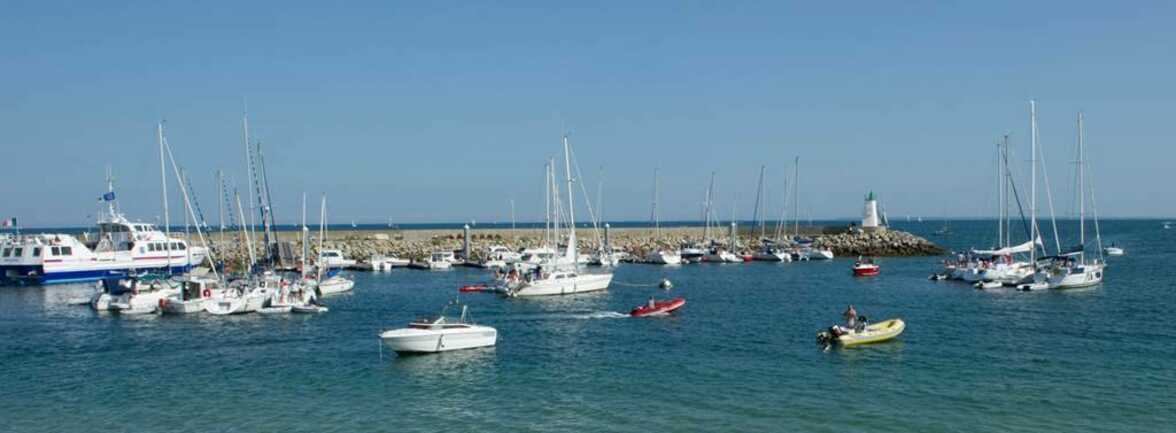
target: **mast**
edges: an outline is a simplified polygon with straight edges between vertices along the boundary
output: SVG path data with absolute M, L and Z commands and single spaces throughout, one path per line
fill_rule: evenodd
M 325 211 L 326 207 L 326 194 L 324 193 L 321 198 L 320 213 L 320 226 L 318 252 L 319 256 L 316 260 L 317 281 L 322 279 L 323 267 L 321 261 L 323 250 L 326 226 L 326 215 Z
M 708 188 L 706 192 L 704 207 L 704 216 L 705 220 L 704 231 L 704 241 L 710 241 L 710 233 L 712 214 L 712 197 L 714 186 L 714 182 L 716 173 L 712 171 Z
M 203 246 L 208 250 L 211 267 L 214 276 L 219 280 L 220 278 L 215 268 L 216 260 L 215 251 L 208 247 L 207 241 L 204 235 L 193 208 L 189 192 L 186 186 L 185 176 L 178 167 L 169 145 L 168 145 L 166 139 L 163 142 L 167 151 L 167 154 L 178 182 L 184 201 L 186 212 L 185 218 L 191 218 L 191 220 L 196 221 L 196 230 L 199 238 Z M 189 266 L 191 265 L 190 260 L 190 249 L 186 249 L 189 255 Z M 170 267 L 170 250 L 169 252 L 169 269 Z M 169 247 L 171 242 L 169 237 Z
M 1030 201 L 1031 241 L 1035 245 L 1031 248 L 1030 259 L 1030 264 L 1036 264 L 1036 252 L 1038 240 L 1037 207 L 1036 174 L 1037 152 L 1037 143 L 1038 135 L 1037 130 L 1035 100 L 1030 100 L 1031 116 L 1031 196 Z
M 659 169 L 655 168 L 654 173 L 654 181 L 653 196 L 651 214 L 651 219 L 654 225 L 654 234 L 655 240 L 660 240 L 660 224 L 658 212 L 658 203 L 659 187 L 658 180 Z
M 794 237 L 799 237 L 799 225 L 800 221 L 799 210 L 799 156 L 796 156 L 794 162 L 794 173 L 793 192 L 794 210 L 793 208 L 794 216 Z
M 306 193 L 303 191 L 302 198 L 301 229 L 300 227 L 302 249 L 300 269 L 300 276 L 303 281 L 306 277 L 307 258 L 309 253 L 308 236 L 308 228 L 306 225 Z
M 1078 156 L 1077 160 L 1078 170 L 1079 219 L 1080 233 L 1080 244 L 1082 247 L 1080 254 L 1081 263 L 1085 263 L 1085 210 L 1084 157 L 1085 157 L 1084 146 L 1083 112 L 1079 112 L 1077 117 L 1078 137 Z
M 753 223 L 758 224 L 760 231 L 760 238 L 762 239 L 765 235 L 764 204 L 764 182 L 765 166 L 761 165 L 757 189 L 753 219 Z
M 240 197 L 239 192 L 235 192 L 234 195 L 235 196 L 242 235 L 244 239 L 244 245 L 248 251 L 249 263 L 248 273 L 251 273 L 256 262 L 253 249 L 252 241 L 249 235 L 244 212 Z
M 1005 228 L 1003 242 L 1005 247 L 1011 246 L 1011 215 L 1009 203 L 1010 199 L 1010 188 L 1012 183 L 1011 172 L 1008 162 L 1008 158 L 1009 146 L 1008 147 L 1009 134 L 1004 134 L 1000 157 L 1003 169 L 1002 174 L 1002 192 L 1003 196 L 1002 219 L 1002 223 Z
M 549 159 L 545 164 L 545 210 L 544 219 L 545 223 L 544 234 L 544 241 L 545 245 L 551 245 L 552 236 L 551 217 L 551 187 L 552 183 L 551 176 L 551 160 Z
M 568 203 L 568 222 L 569 230 L 567 250 L 566 255 L 570 259 L 574 265 L 578 265 L 576 254 L 576 231 L 574 213 L 574 192 L 572 187 L 574 180 L 571 173 L 570 156 L 570 148 L 566 134 L 564 135 L 563 140 L 564 149 L 566 182 L 568 195 L 567 199 Z
M 165 163 L 165 150 L 162 121 L 157 124 L 157 134 L 160 150 L 161 188 L 163 211 L 165 236 L 167 240 L 165 243 L 167 257 L 166 262 L 167 267 L 166 272 L 170 273 L 172 268 L 171 263 L 171 250 L 170 221 L 168 201 L 167 181 Z
M 515 203 L 513 197 L 509 199 L 511 220 L 511 234 L 512 240 L 515 238 L 516 226 Z
M 222 245 L 224 244 L 225 224 L 224 219 L 224 200 L 219 198 L 218 199 L 218 213 L 220 237 L 220 241 Z M 224 187 L 223 172 L 219 168 L 216 172 L 218 188 L 220 193 L 219 195 L 223 197 Z
M 242 120 L 243 130 L 243 148 L 245 153 L 247 169 L 247 177 L 252 183 L 254 176 L 252 153 L 249 144 L 249 133 L 247 107 Z M 247 185 L 246 188 L 248 196 L 248 203 L 250 203 L 250 208 L 247 233 L 251 239 L 254 235 L 251 231 L 255 231 L 255 222 L 253 218 L 253 210 L 254 202 L 253 189 L 251 185 Z
M 995 177 L 997 194 L 997 223 L 998 233 L 996 249 L 1003 248 L 1002 244 L 1004 235 L 1003 218 L 1003 181 L 1001 166 L 1001 143 L 998 141 L 996 145 L 996 159 L 995 163 L 996 173 Z

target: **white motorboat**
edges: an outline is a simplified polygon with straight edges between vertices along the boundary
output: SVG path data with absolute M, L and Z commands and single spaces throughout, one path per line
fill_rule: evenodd
M 376 255 L 371 257 L 369 260 L 373 271 L 390 271 L 395 268 L 402 267 L 407 267 L 412 261 L 393 256 Z
M 332 269 L 345 268 L 353 266 L 356 264 L 355 260 L 345 258 L 340 250 L 326 249 L 320 252 L 318 264 L 327 269 Z
M 450 269 L 454 263 L 447 258 L 454 255 L 452 252 L 446 252 L 442 251 L 432 253 L 430 257 L 424 260 L 411 262 L 410 266 L 418 269 L 435 270 L 443 270 Z
M 179 291 L 178 285 L 160 276 L 149 275 L 140 277 L 136 276 L 124 278 L 110 278 L 102 280 L 98 284 L 99 291 L 94 294 L 89 303 L 90 307 L 96 311 L 104 311 L 119 312 L 123 314 L 139 314 L 152 313 L 158 310 L 168 297 L 176 295 Z
M 445 317 L 447 306 L 438 317 L 415 320 L 406 328 L 388 330 L 381 333 L 380 337 L 384 344 L 397 353 L 430 353 L 495 346 L 497 338 L 496 328 L 475 324 L 468 319 L 468 308 L 462 304 L 460 319 L 455 320 Z
M 808 260 L 831 260 L 834 258 L 834 254 L 832 250 L 828 249 L 810 246 L 801 250 L 801 254 Z
M 1124 249 L 1114 244 L 1104 248 L 1104 254 L 1108 256 L 1123 256 L 1125 253 Z
M 658 249 L 649 252 L 645 257 L 645 263 L 667 265 L 678 265 L 682 263 L 682 256 L 676 251 L 662 249 Z
M 206 276 L 187 275 L 179 281 L 183 285 L 179 293 L 166 299 L 162 307 L 162 313 L 167 314 L 190 314 L 203 312 L 205 302 L 215 296 L 223 296 L 223 290 L 218 279 Z
M 325 306 L 312 304 L 308 304 L 304 305 L 300 305 L 291 307 L 291 312 L 295 313 L 304 314 L 312 314 L 325 313 L 329 311 L 329 308 Z
M 487 248 L 485 255 L 486 261 L 499 261 L 509 263 L 517 262 L 522 259 L 522 254 L 518 252 L 513 251 L 506 247 L 501 245 L 492 245 Z

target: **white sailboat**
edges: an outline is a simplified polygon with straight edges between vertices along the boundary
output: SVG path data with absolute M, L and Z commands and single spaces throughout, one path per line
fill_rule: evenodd
M 660 225 L 660 220 L 658 204 L 660 188 L 659 182 L 658 169 L 654 169 L 654 184 L 651 217 L 654 227 L 654 241 L 655 247 L 647 253 L 644 259 L 646 263 L 665 265 L 680 265 L 683 259 L 677 250 L 668 249 L 661 246 Z
M 1040 232 L 1037 219 L 1037 188 L 1038 138 L 1035 101 L 1030 101 L 1031 115 L 1031 156 L 1030 160 L 1031 170 L 1030 227 L 1031 233 L 1030 238 L 1034 240 L 1040 239 Z M 1034 274 L 1025 281 L 1019 284 L 1017 288 L 1024 291 L 1046 290 L 1051 287 L 1048 277 L 1041 271 L 1037 255 L 1037 244 L 1030 249 L 1030 262 L 1035 268 Z
M 571 167 L 571 148 L 565 135 L 563 140 L 566 182 L 568 196 L 567 217 L 567 245 L 563 258 L 553 258 L 540 265 L 533 274 L 528 274 L 525 280 L 516 287 L 507 290 L 508 296 L 537 296 L 570 294 L 605 290 L 611 282 L 614 273 L 607 267 L 595 272 L 582 271 L 579 266 L 576 236 L 573 178 Z M 558 228 L 558 218 L 554 224 Z
M 1104 275 L 1105 262 L 1101 259 L 1088 260 L 1086 253 L 1086 231 L 1085 227 L 1086 213 L 1085 199 L 1088 192 L 1086 188 L 1086 168 L 1083 115 L 1079 112 L 1077 123 L 1078 127 L 1077 160 L 1077 185 L 1079 201 L 1079 245 L 1071 252 L 1060 254 L 1049 269 L 1049 282 L 1052 287 L 1061 289 L 1087 287 L 1096 285 L 1102 282 Z M 1101 235 L 1098 229 L 1097 214 L 1094 219 L 1096 232 L 1096 241 L 1100 256 L 1102 252 Z M 1089 191 L 1093 201 L 1093 187 Z
M 317 273 L 317 278 L 315 286 L 319 295 L 324 296 L 346 292 L 351 290 L 354 286 L 354 281 L 337 274 L 328 277 L 324 279 L 324 274 L 328 269 L 327 265 L 321 262 L 316 265 Z M 320 224 L 319 251 L 325 251 L 323 248 L 323 242 L 326 236 L 327 225 L 326 222 L 326 195 L 324 194 L 321 199 L 320 216 Z

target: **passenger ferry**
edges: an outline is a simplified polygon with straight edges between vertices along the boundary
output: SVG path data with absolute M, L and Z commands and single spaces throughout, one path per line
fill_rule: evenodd
M 0 282 L 9 283 L 42 284 L 95 281 L 105 277 L 152 271 L 184 272 L 204 261 L 208 254 L 207 249 L 189 245 L 185 240 L 167 236 L 151 224 L 131 221 L 117 211 L 111 202 L 109 212 L 98 221 L 96 234 L 86 233 L 80 238 L 69 234 L 55 233 L 11 236 L 6 239 L 0 238 Z M 113 193 L 108 193 L 105 197 L 113 198 Z

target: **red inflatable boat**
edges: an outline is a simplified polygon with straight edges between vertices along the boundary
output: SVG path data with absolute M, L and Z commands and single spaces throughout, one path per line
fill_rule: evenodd
M 635 308 L 629 313 L 633 317 L 640 317 L 654 315 L 663 315 L 674 311 L 682 307 L 686 303 L 685 299 L 681 297 L 663 301 L 655 301 L 654 306 L 644 305 Z
M 461 287 L 458 292 L 479 292 L 486 291 L 487 289 L 486 285 L 482 284 L 477 285 L 472 285 Z
M 858 262 L 852 267 L 854 276 L 875 276 L 879 275 L 880 271 L 880 267 L 876 264 L 871 262 Z

